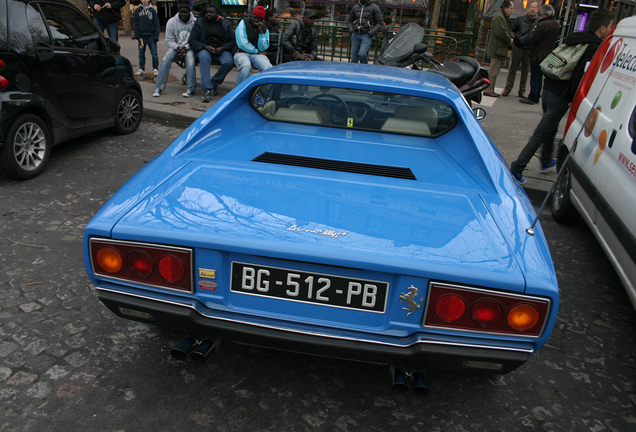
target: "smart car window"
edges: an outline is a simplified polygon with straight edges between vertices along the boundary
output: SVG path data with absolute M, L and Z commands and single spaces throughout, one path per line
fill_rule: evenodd
M 19 2 L 11 2 L 8 11 L 7 21 L 11 23 L 9 31 L 9 44 L 10 50 L 18 54 L 35 55 L 35 43 L 41 42 L 50 43 L 50 39 L 43 19 L 39 11 L 34 8 L 31 4 L 26 4 Z
M 335 87 L 276 84 L 258 86 L 252 94 L 251 103 L 253 108 L 268 120 L 383 132 L 430 137 L 439 136 L 457 125 L 458 117 L 454 110 L 445 102 L 433 99 L 408 95 L 339 88 Z
M 92 25 L 89 20 L 76 10 L 56 4 L 40 3 L 39 6 L 46 20 L 54 45 L 63 47 L 96 50 L 102 49 L 101 37 L 97 29 Z

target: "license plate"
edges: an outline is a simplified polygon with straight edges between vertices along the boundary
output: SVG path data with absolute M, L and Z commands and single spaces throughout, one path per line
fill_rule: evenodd
M 293 270 L 288 269 L 233 262 L 232 267 L 231 291 L 241 293 L 277 298 L 287 300 L 382 313 L 385 309 L 388 288 L 389 284 L 385 282 L 352 278 Z

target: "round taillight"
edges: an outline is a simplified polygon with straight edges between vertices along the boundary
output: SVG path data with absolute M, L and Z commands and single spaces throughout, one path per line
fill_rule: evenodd
M 134 274 L 139 277 L 147 277 L 152 273 L 153 269 L 153 262 L 151 257 L 146 252 L 140 251 L 133 251 L 128 255 L 127 260 L 128 266 L 130 271 Z
M 453 294 L 447 294 L 438 299 L 435 305 L 435 311 L 439 318 L 445 321 L 454 321 L 462 317 L 466 309 L 466 305 L 464 301 L 460 296 Z
M 96 253 L 96 261 L 99 266 L 105 271 L 113 274 L 118 272 L 122 269 L 123 261 L 122 257 L 117 250 L 111 247 L 103 247 Z
M 536 307 L 529 304 L 520 304 L 515 306 L 508 312 L 507 319 L 508 325 L 512 328 L 518 331 L 526 331 L 536 326 L 539 321 L 540 315 Z
M 182 279 L 185 275 L 185 269 L 182 261 L 178 258 L 172 255 L 166 255 L 159 260 L 158 266 L 159 272 L 164 279 L 170 282 L 176 282 Z
M 471 317 L 473 321 L 481 326 L 488 326 L 493 324 L 501 318 L 502 314 L 502 309 L 499 303 L 491 299 L 483 299 L 485 300 L 480 300 L 473 305 L 471 309 Z

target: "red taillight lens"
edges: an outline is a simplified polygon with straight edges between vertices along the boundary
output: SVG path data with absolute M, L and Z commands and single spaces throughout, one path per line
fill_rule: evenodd
M 9 83 L 8 79 L 5 77 L 1 75 L 0 76 L 0 90 L 4 89 L 4 88 L 8 87 Z M 4 69 L 4 68 L 6 65 L 6 63 L 2 60 L 0 58 L 0 70 Z
M 492 333 L 518 335 L 534 337 L 539 336 L 542 332 L 550 310 L 550 300 L 542 298 L 454 285 L 436 282 L 432 282 L 429 286 L 428 300 L 424 322 L 424 326 Z
M 142 251 L 134 251 L 129 254 L 128 259 L 128 263 L 130 271 L 134 274 L 140 277 L 145 277 L 149 276 L 152 272 L 154 267 L 152 259 L 150 255 Z
M 482 326 L 488 326 L 497 322 L 502 317 L 502 309 L 498 302 L 490 299 L 484 299 L 476 302 L 471 309 L 471 317 L 474 322 Z
M 435 305 L 435 311 L 438 317 L 444 321 L 448 322 L 455 321 L 463 316 L 466 309 L 466 304 L 462 298 L 454 294 L 450 294 L 444 296 L 437 301 Z
M 93 272 L 97 275 L 122 280 L 131 281 L 155 287 L 171 289 L 188 292 L 193 292 L 192 281 L 192 253 L 190 249 L 141 243 L 93 238 L 90 242 L 90 254 Z
M 185 273 L 185 269 L 182 262 L 174 256 L 169 255 L 162 258 L 159 262 L 159 272 L 167 281 L 172 282 L 176 282 L 180 280 L 184 277 Z

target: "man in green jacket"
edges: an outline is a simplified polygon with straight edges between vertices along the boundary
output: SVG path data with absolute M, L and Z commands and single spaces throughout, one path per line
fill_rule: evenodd
M 491 97 L 499 97 L 500 95 L 494 92 L 496 80 L 499 73 L 502 61 L 507 58 L 508 50 L 513 41 L 513 34 L 509 18 L 514 10 L 514 4 L 509 0 L 504 0 L 499 11 L 492 18 L 490 29 L 490 35 L 487 47 L 486 52 L 491 58 L 491 62 L 489 72 L 491 85 L 484 91 L 483 95 Z

